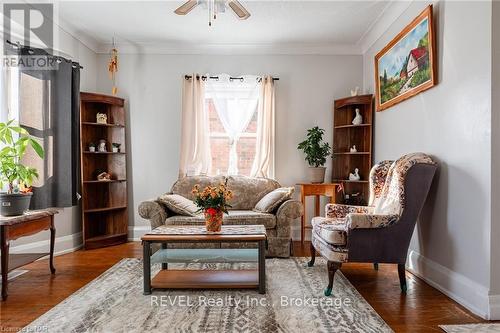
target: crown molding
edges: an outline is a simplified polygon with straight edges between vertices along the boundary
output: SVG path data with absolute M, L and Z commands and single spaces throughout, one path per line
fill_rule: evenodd
M 86 33 L 78 29 L 60 16 L 59 16 L 57 24 L 58 28 L 80 42 L 82 44 L 95 53 L 99 53 L 97 51 L 99 48 L 99 43 L 97 39 Z
M 192 43 L 143 43 L 123 42 L 124 41 L 114 44 L 121 54 L 168 54 L 213 55 L 361 55 L 361 50 L 357 45 L 341 44 L 309 44 L 305 43 L 295 44 L 278 44 L 256 43 L 227 44 L 207 43 L 196 44 Z M 102 54 L 107 54 L 112 47 L 110 43 L 100 44 L 96 52 Z
M 404 1 L 390 1 L 383 10 L 358 41 L 356 45 L 361 51 L 362 54 L 365 54 L 370 48 L 390 27 L 409 7 L 415 0 L 406 0 Z

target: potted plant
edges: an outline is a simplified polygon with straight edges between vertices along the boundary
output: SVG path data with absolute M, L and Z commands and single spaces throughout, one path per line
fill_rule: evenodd
M 298 149 L 303 150 L 306 156 L 305 159 L 309 165 L 309 181 L 312 183 L 324 183 L 325 172 L 326 168 L 323 166 L 326 162 L 326 157 L 330 156 L 332 150 L 329 144 L 323 141 L 324 130 L 316 126 L 308 130 L 306 140 L 298 144 Z
M 205 187 L 201 192 L 199 186 L 200 185 L 195 185 L 192 191 L 195 198 L 194 201 L 200 212 L 203 211 L 205 216 L 205 221 L 207 232 L 220 232 L 223 220 L 223 213 L 228 213 L 227 209 L 231 207 L 228 203 L 233 197 L 233 193 L 227 189 L 226 184 L 222 183 L 218 187 L 212 186 Z
M 121 144 L 119 143 L 112 143 L 112 152 L 116 152 L 114 153 L 120 152 L 120 150 Z
M 29 207 L 32 195 L 31 188 L 33 180 L 38 177 L 38 173 L 36 169 L 23 164 L 22 159 L 28 148 L 32 148 L 40 158 L 44 158 L 44 151 L 41 145 L 33 138 L 29 134 L 26 130 L 18 126 L 14 125 L 14 121 L 11 120 L 6 123 L 0 123 L 0 140 L 2 148 L 0 151 L 0 190 L 6 185 L 8 185 L 7 192 L 0 192 L 0 215 L 9 216 L 22 215 Z
M 90 142 L 92 143 L 89 143 L 89 152 L 95 152 L 96 150 L 96 144 L 94 142 Z

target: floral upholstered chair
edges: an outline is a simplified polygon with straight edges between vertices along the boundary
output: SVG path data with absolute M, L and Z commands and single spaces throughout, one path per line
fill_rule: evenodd
M 343 262 L 372 262 L 377 270 L 379 263 L 392 263 L 397 264 L 402 293 L 406 293 L 405 265 L 409 243 L 418 217 L 427 197 L 437 167 L 435 162 L 427 155 L 422 153 L 413 153 L 404 156 L 395 161 L 383 161 L 373 167 L 370 173 L 370 194 L 369 205 L 365 207 L 336 204 L 327 204 L 326 209 L 326 217 L 313 217 L 312 223 L 311 259 L 308 266 L 314 266 L 316 250 L 328 260 L 328 266 L 329 284 L 325 291 L 326 297 L 331 294 L 335 272 L 340 268 Z

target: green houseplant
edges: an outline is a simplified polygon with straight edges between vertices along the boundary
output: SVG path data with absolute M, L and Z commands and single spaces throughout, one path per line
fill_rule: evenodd
M 326 168 L 324 166 L 327 157 L 331 155 L 332 149 L 328 143 L 323 141 L 324 130 L 317 126 L 308 130 L 306 139 L 298 145 L 298 149 L 303 151 L 306 154 L 305 159 L 309 165 L 309 180 L 313 183 L 324 183 L 325 172 Z
M 13 119 L 5 123 L 0 123 L 0 189 L 7 185 L 7 192 L 0 193 L 0 214 L 6 216 L 22 215 L 28 208 L 32 197 L 31 188 L 33 180 L 38 177 L 38 171 L 34 168 L 27 166 L 22 163 L 22 159 L 26 152 L 29 148 L 33 149 L 40 158 L 44 158 L 44 151 L 41 145 L 33 138 L 29 134 L 26 130 L 19 126 L 15 125 Z

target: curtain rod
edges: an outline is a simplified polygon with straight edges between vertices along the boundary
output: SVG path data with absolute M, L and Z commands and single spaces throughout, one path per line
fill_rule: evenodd
M 28 48 L 28 50 L 32 50 L 32 48 L 30 48 L 24 45 L 22 45 L 18 42 L 16 43 L 9 41 L 11 40 L 6 40 L 5 42 L 15 48 Z M 59 56 L 48 54 L 50 56 L 63 59 L 68 62 L 72 62 L 73 63 L 78 64 L 80 69 L 83 69 L 83 65 L 82 67 L 78 62 L 75 62 L 69 59 L 67 59 L 61 56 Z
M 210 77 L 205 76 L 201 76 L 201 79 L 204 80 L 208 79 L 219 80 L 219 77 L 217 76 L 208 76 Z M 245 79 L 242 77 L 229 77 L 229 80 L 238 80 L 242 81 Z M 192 78 L 192 76 L 190 75 L 184 75 L 185 79 L 188 80 Z M 273 76 L 273 81 L 278 81 L 279 79 L 280 78 L 274 77 Z M 262 80 L 262 78 L 260 77 L 256 79 L 258 80 Z M 198 77 L 197 77 L 198 79 L 200 78 Z

